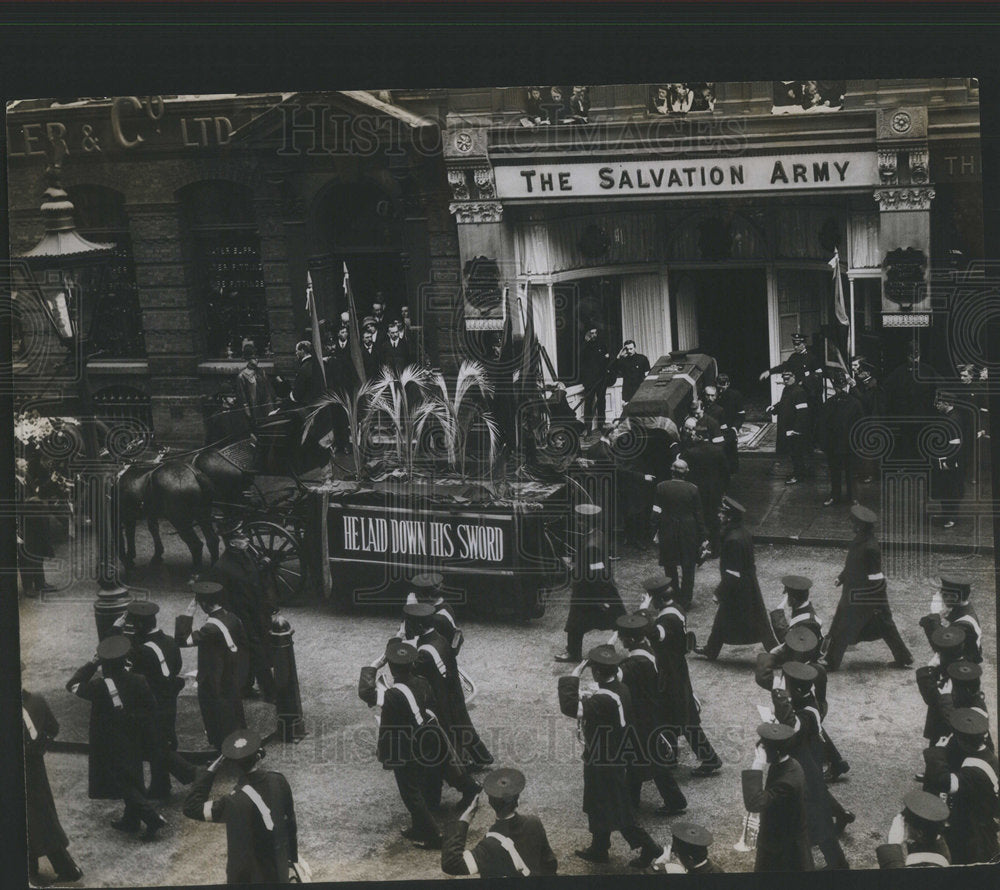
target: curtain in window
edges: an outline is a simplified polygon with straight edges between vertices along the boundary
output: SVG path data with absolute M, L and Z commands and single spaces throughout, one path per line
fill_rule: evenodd
M 671 331 L 666 277 L 658 274 L 624 275 L 621 280 L 622 320 L 623 340 L 632 339 L 636 342 L 637 351 L 647 356 L 652 364 L 661 356 L 671 352 Z
M 539 342 L 544 348 L 557 372 L 558 368 L 556 344 L 555 309 L 553 296 L 547 285 L 530 284 L 528 290 L 535 332 Z M 542 366 L 545 383 L 553 382 L 547 365 L 543 359 Z

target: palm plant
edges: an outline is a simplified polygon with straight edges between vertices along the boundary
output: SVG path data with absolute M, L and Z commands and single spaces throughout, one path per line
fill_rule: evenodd
M 351 437 L 355 450 L 355 474 L 358 481 L 362 480 L 365 470 L 366 461 L 364 460 L 365 446 L 369 439 L 374 419 L 370 404 L 375 396 L 378 382 L 374 379 L 365 382 L 350 395 L 343 390 L 330 390 L 314 405 L 303 426 L 302 441 L 305 441 L 314 422 L 321 413 L 333 406 L 339 407 L 346 413 Z
M 482 404 L 494 391 L 483 365 L 477 362 L 467 360 L 462 363 L 456 381 L 453 397 L 450 393 L 446 382 L 442 374 L 434 374 L 432 380 L 436 387 L 434 399 L 439 409 L 431 414 L 440 421 L 444 436 L 445 446 L 449 464 L 464 477 L 466 473 L 467 443 L 469 434 L 477 421 L 482 423 L 487 432 L 489 449 L 489 464 L 493 468 L 500 434 L 498 426 L 492 414 L 482 409 Z M 469 397 L 479 395 L 479 404 Z
M 397 376 L 390 368 L 384 368 L 380 376 L 375 380 L 370 408 L 370 423 L 380 416 L 389 421 L 395 444 L 397 461 L 405 470 L 408 476 L 412 478 L 419 434 L 433 413 L 433 402 L 428 403 L 426 398 L 430 384 L 430 373 L 418 365 L 407 365 Z M 419 396 L 421 400 L 415 401 L 414 396 Z M 432 408 L 424 408 L 429 403 Z

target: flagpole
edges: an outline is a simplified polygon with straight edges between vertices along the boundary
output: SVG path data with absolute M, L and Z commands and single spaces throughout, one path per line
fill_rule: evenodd
M 324 391 L 327 386 L 322 349 L 322 344 L 319 329 L 317 309 L 313 285 L 311 277 L 311 272 L 307 270 L 307 307 L 310 313 L 311 327 L 311 339 L 315 357 L 319 369 Z
M 849 297 L 850 307 L 849 324 L 849 347 L 850 357 L 852 361 L 856 356 L 855 327 L 855 282 L 854 278 L 849 277 Z

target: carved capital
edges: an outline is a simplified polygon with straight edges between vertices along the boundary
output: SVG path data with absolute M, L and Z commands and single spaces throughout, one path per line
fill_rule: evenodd
M 481 199 L 494 199 L 496 196 L 496 190 L 493 170 L 491 166 L 475 167 L 473 172 L 475 184 L 478 190 L 478 197 Z
M 929 181 L 928 154 L 927 148 L 909 150 L 909 164 L 911 180 L 914 184 L 923 185 Z
M 478 223 L 498 223 L 502 220 L 503 208 L 499 201 L 477 201 L 475 202 L 458 202 L 450 204 L 449 209 L 459 224 Z
M 878 169 L 880 181 L 883 185 L 892 185 L 896 183 L 897 171 L 897 151 L 894 149 L 887 149 L 879 148 L 877 152 L 878 158 Z
M 447 173 L 448 181 L 452 191 L 452 196 L 455 201 L 467 201 L 471 199 L 469 183 L 466 169 L 448 169 Z
M 906 187 L 898 188 L 876 189 L 873 194 L 874 200 L 878 203 L 880 212 L 930 210 L 930 205 L 936 194 L 932 187 Z

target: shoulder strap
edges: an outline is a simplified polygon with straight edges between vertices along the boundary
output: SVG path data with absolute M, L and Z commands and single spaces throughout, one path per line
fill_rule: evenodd
M 269 832 L 275 828 L 270 809 L 256 790 L 248 784 L 244 784 L 240 790 L 250 799 L 261 815 L 265 827 Z
M 680 619 L 682 625 L 686 625 L 686 621 L 685 616 L 681 610 L 674 606 L 667 606 L 658 613 L 657 618 L 658 618 L 668 615 L 672 615 Z
M 620 696 L 612 691 L 604 688 L 599 688 L 593 695 L 604 695 L 610 697 L 617 705 L 621 727 L 625 729 L 626 723 L 623 707 Z
M 213 616 L 206 619 L 206 624 L 211 624 L 219 629 L 223 636 L 227 646 L 231 652 L 235 653 L 238 651 L 229 629 L 221 620 Z
M 114 707 L 118 710 L 123 710 L 123 705 L 117 686 L 111 678 L 105 678 L 104 682 L 107 688 Z
M 643 649 L 636 649 L 631 652 L 631 656 L 642 658 L 648 660 L 653 666 L 654 670 L 657 670 L 655 657 L 649 652 Z
M 987 777 L 991 783 L 994 794 L 1000 793 L 1000 784 L 996 770 L 986 761 L 980 758 L 974 757 L 966 757 L 962 764 L 962 768 L 971 767 L 981 770 Z
M 165 659 L 162 649 L 153 641 L 146 641 L 143 645 L 152 650 L 156 656 L 159 662 L 161 672 L 165 678 L 170 678 L 170 671 Z
M 527 877 L 531 874 L 530 870 L 517 850 L 515 844 L 509 837 L 493 831 L 488 831 L 485 836 L 497 841 L 510 857 L 516 870 L 523 876 Z
M 440 674 L 443 678 L 447 678 L 448 674 L 447 669 L 436 648 L 431 643 L 426 643 L 419 646 L 419 651 L 429 652 Z
M 921 852 L 910 853 L 906 856 L 905 863 L 907 867 L 911 866 L 924 865 L 937 866 L 946 867 L 950 865 L 946 857 L 939 853 L 927 851 Z
M 982 633 L 981 628 L 975 617 L 969 614 L 967 614 L 953 620 L 952 624 L 962 623 L 968 626 L 974 633 L 977 641 L 981 638 Z
M 34 741 L 38 739 L 38 732 L 33 722 L 27 709 L 22 706 L 22 714 L 25 727 L 27 730 L 30 738 Z
M 425 721 L 414 695 L 412 691 L 405 684 L 399 683 L 395 683 L 391 688 L 399 692 L 403 695 L 407 702 L 413 715 L 417 725 L 421 726 Z

